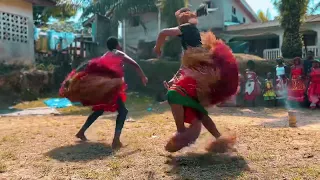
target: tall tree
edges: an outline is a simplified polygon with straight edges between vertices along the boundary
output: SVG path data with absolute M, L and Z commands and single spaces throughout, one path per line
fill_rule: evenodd
M 183 7 L 187 7 L 188 5 L 188 1 L 184 0 L 160 0 L 159 2 L 162 15 L 162 20 L 167 23 L 165 24 L 169 27 L 174 27 L 178 25 L 177 18 L 176 20 L 175 13 L 176 11 Z M 163 55 L 169 57 L 170 57 L 175 60 L 179 59 L 180 56 L 182 51 L 180 39 L 177 37 L 171 37 L 165 44 L 163 48 Z
M 300 32 L 300 28 L 303 22 L 307 12 L 309 0 L 276 0 L 278 1 L 274 1 L 274 4 L 278 9 L 280 13 L 279 19 L 281 26 L 284 30 L 282 48 L 281 46 L 282 55 L 287 58 L 300 57 L 302 56 L 302 51 L 303 45 L 302 36 Z
M 77 10 L 87 4 L 91 3 L 93 1 L 91 0 L 53 0 L 56 4 L 56 6 L 52 7 L 33 6 L 33 17 L 34 21 L 38 24 L 44 24 L 48 21 L 50 17 L 55 18 L 60 20 L 64 20 L 69 18 L 73 16 L 77 13 Z

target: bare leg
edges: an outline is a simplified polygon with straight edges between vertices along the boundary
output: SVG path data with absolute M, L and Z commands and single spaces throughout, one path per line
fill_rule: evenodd
M 236 136 L 222 136 L 218 130 L 215 124 L 212 120 L 208 115 L 204 115 L 201 119 L 202 123 L 205 127 L 216 139 L 216 141 L 211 142 L 206 148 L 207 151 L 217 152 L 218 153 L 222 153 L 226 152 L 230 149 L 232 149 L 232 146 L 235 144 L 236 140 Z
M 221 135 L 212 119 L 207 115 L 203 115 L 201 118 L 202 123 L 207 130 L 217 139 L 221 136 Z
M 85 132 L 97 118 L 103 114 L 105 112 L 102 110 L 98 111 L 95 111 L 90 115 L 85 123 L 76 135 L 76 137 L 82 140 L 82 141 L 86 141 L 87 139 L 85 135 Z
M 185 131 L 184 118 L 184 109 L 182 105 L 174 104 L 170 104 L 173 116 L 175 120 L 176 125 L 178 133 L 184 132 Z
M 118 115 L 116 120 L 116 124 L 114 138 L 112 144 L 112 148 L 114 149 L 118 149 L 122 147 L 122 142 L 121 144 L 120 138 L 122 130 L 123 127 L 128 113 L 128 111 L 125 106 L 124 102 L 119 98 L 117 101 L 118 107 Z

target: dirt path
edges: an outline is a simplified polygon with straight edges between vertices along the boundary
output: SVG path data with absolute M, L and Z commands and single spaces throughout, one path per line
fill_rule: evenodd
M 125 126 L 122 140 L 126 146 L 118 152 L 112 152 L 109 142 L 112 140 L 114 121 L 108 120 L 109 116 L 98 120 L 88 131 L 87 136 L 91 141 L 84 143 L 79 143 L 74 137 L 75 132 L 79 129 L 86 117 L 82 116 L 45 116 L 23 117 L 0 117 L 0 179 L 125 179 L 209 179 L 313 179 L 320 179 L 320 112 L 306 110 L 299 115 L 298 128 L 287 128 L 286 110 L 276 109 L 258 109 L 216 108 L 211 110 L 213 118 L 221 130 L 225 131 L 232 130 L 238 134 L 237 152 L 221 155 L 216 155 L 203 152 L 204 147 L 212 138 L 205 129 L 196 144 L 177 153 L 173 154 L 165 152 L 163 146 L 175 130 L 173 119 L 169 112 L 159 114 L 155 113 L 143 113 L 135 114 L 135 122 L 128 122 Z

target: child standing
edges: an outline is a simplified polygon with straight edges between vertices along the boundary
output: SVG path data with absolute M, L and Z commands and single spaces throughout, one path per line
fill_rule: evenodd
M 285 65 L 282 58 L 279 58 L 276 60 L 278 64 L 276 67 L 276 86 L 275 88 L 278 101 L 279 100 L 283 100 L 287 98 L 287 86 L 288 80 L 286 76 L 286 70 Z
M 255 65 L 254 61 L 250 60 L 247 63 L 247 65 L 248 69 L 246 70 L 245 81 L 246 81 L 245 86 L 245 94 L 244 98 L 245 102 L 251 102 L 252 106 L 255 106 L 255 102 L 257 97 L 260 95 L 261 91 L 261 84 L 258 79 L 258 77 L 254 71 L 255 67 Z
M 116 38 L 110 37 L 107 41 L 108 52 L 101 57 L 90 60 L 87 64 L 71 72 L 62 85 L 60 89 L 60 96 L 65 97 L 74 102 L 80 102 L 86 106 L 92 106 L 93 113 L 90 115 L 85 123 L 76 135 L 76 137 L 84 141 L 87 140 L 85 132 L 97 118 L 107 111 L 113 112 L 118 111 L 118 115 L 116 121 L 115 133 L 113 138 L 112 147 L 116 149 L 121 147 L 120 136 L 128 111 L 126 108 L 124 103 L 126 99 L 126 86 L 124 79 L 123 65 L 124 63 L 132 65 L 138 72 L 144 85 L 146 85 L 148 79 L 147 79 L 139 65 L 131 58 L 120 50 L 121 48 Z
M 270 71 L 267 75 L 267 79 L 265 80 L 264 95 L 263 93 L 264 99 L 270 107 L 272 105 L 270 104 L 276 105 L 276 96 L 273 86 L 273 81 L 272 74 Z

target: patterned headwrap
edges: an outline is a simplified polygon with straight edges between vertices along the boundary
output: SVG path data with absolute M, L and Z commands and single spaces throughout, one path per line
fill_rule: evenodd
M 198 22 L 196 13 L 191 11 L 189 8 L 182 8 L 177 11 L 176 11 L 175 15 L 178 21 L 179 25 L 188 23 L 193 24 L 197 24 Z

